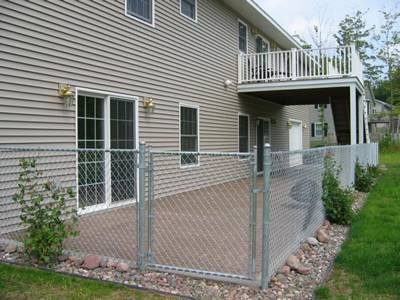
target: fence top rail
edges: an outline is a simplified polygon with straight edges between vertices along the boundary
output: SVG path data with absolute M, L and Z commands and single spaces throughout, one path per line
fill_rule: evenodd
M 202 151 L 198 152 L 182 151 L 167 151 L 155 150 L 151 150 L 150 152 L 151 154 L 166 155 L 184 155 L 182 154 L 191 155 L 195 155 L 202 156 L 200 155 L 215 156 L 227 156 L 240 157 L 244 157 L 253 155 L 253 153 L 251 152 L 245 152 L 241 153 L 235 152 L 210 152 Z
M 40 147 L 36 148 L 16 147 L 0 147 L 0 152 L 31 152 L 35 151 L 40 152 L 135 152 L 135 153 L 140 151 L 137 149 L 100 149 L 78 148 L 44 148 Z
M 339 149 L 345 149 L 355 147 L 353 148 L 377 144 L 375 143 L 364 143 L 364 144 L 344 145 L 337 145 L 329 146 L 314 148 L 305 149 L 288 151 L 278 151 L 270 152 L 274 155 L 297 154 L 298 153 L 307 153 L 327 151 Z

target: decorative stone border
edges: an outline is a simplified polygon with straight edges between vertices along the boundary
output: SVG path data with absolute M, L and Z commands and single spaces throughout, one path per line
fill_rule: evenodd
M 207 280 L 196 279 L 175 274 L 156 272 L 139 273 L 134 266 L 125 261 L 117 260 L 112 258 L 68 252 L 58 258 L 58 263 L 52 268 L 58 272 L 71 274 L 88 278 L 99 279 L 132 286 L 144 289 L 155 290 L 165 293 L 201 299 L 312 299 L 314 288 L 326 281 L 332 268 L 335 258 L 347 236 L 348 227 L 337 225 L 333 225 L 326 221 L 323 226 L 318 230 L 315 238 L 310 236 L 288 260 L 286 265 L 271 279 L 268 290 L 261 290 L 255 287 L 243 286 Z M 0 261 L 24 264 L 28 264 L 23 255 L 23 247 L 22 243 L 4 239 L 0 239 Z M 362 208 L 367 194 L 358 193 L 353 208 L 356 213 Z

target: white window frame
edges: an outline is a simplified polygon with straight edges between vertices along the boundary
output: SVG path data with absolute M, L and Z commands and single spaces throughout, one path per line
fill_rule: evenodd
M 198 147 L 197 152 L 200 152 L 200 106 L 196 104 L 187 103 L 183 102 L 180 102 L 179 105 L 179 112 L 178 110 L 179 116 L 179 152 L 182 152 L 181 145 L 181 107 L 192 108 L 196 109 L 197 113 L 197 143 Z M 197 163 L 195 164 L 186 164 L 182 165 L 181 160 L 180 156 L 179 158 L 179 162 L 180 168 L 184 169 L 188 168 L 199 167 L 200 165 L 200 156 L 198 156 L 197 159 Z
M 111 142 L 110 137 L 110 98 L 117 98 L 134 102 L 135 118 L 134 124 L 135 126 L 134 134 L 135 138 L 135 149 L 139 149 L 139 112 L 138 107 L 139 97 L 130 95 L 109 92 L 105 91 L 76 87 L 75 90 L 75 102 L 76 106 L 75 113 L 75 144 L 78 149 L 78 107 L 77 107 L 79 95 L 98 97 L 104 99 L 104 149 L 110 149 Z M 111 172 L 106 172 L 105 185 L 105 203 L 97 205 L 89 206 L 83 209 L 79 207 L 79 169 L 78 153 L 76 153 L 76 162 L 75 166 L 76 170 L 76 207 L 78 215 L 82 215 L 102 210 L 123 206 L 135 204 L 140 199 L 130 199 L 116 203 L 112 203 L 111 198 Z M 109 152 L 105 155 L 109 157 L 105 159 L 105 169 L 111 170 L 111 165 L 110 154 Z M 137 194 L 139 191 L 139 181 L 136 179 L 136 184 Z M 139 174 L 139 165 L 137 160 L 136 174 Z
M 240 53 L 247 54 L 248 52 L 249 46 L 248 48 L 249 42 L 249 32 L 247 23 L 246 23 L 240 19 L 237 19 L 237 30 L 238 36 L 237 40 L 238 44 L 238 49 Z M 240 38 L 239 25 L 240 23 L 246 27 L 246 52 L 244 52 L 240 49 L 240 45 L 239 38 Z
M 245 152 L 240 152 L 240 116 L 246 116 L 248 119 L 248 146 L 247 153 L 251 152 L 250 151 L 250 116 L 248 113 L 239 112 L 238 115 L 237 119 L 237 123 L 238 143 L 238 153 L 243 153 Z
M 144 20 L 134 16 L 128 13 L 128 0 L 125 0 L 125 16 L 126 16 L 134 20 L 146 25 L 150 26 L 154 28 L 155 26 L 155 1 L 157 0 L 151 0 L 152 2 L 152 10 L 151 8 L 152 19 L 151 17 L 152 22 L 148 22 Z
M 191 21 L 197 23 L 198 21 L 198 4 L 197 0 L 195 0 L 195 18 L 193 19 L 186 15 L 182 12 L 182 0 L 180 0 L 180 14 Z
M 314 137 L 316 138 L 320 138 L 324 137 L 324 127 L 322 123 L 320 122 L 315 122 L 313 123 L 314 125 Z M 322 127 L 322 133 L 321 135 L 317 135 L 317 125 L 321 125 Z
M 270 41 L 262 36 L 261 34 L 257 34 L 256 37 L 257 38 L 261 38 L 263 42 L 267 44 L 268 45 L 267 48 L 267 52 L 270 52 Z

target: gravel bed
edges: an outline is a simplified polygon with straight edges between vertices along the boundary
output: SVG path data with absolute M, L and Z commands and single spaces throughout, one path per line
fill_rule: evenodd
M 254 287 L 223 283 L 209 280 L 201 280 L 169 273 L 153 272 L 140 273 L 125 262 L 94 256 L 79 257 L 70 254 L 59 258 L 58 264 L 54 267 L 55 271 L 79 275 L 85 277 L 111 281 L 164 292 L 185 297 L 201 299 L 312 299 L 314 289 L 326 280 L 333 264 L 334 259 L 346 237 L 349 227 L 328 224 L 327 220 L 316 235 L 317 239 L 307 239 L 287 262 L 291 267 L 286 265 L 271 279 L 268 289 L 264 290 Z M 22 256 L 23 248 L 20 243 L 0 241 L 0 260 L 18 263 L 28 264 Z M 356 213 L 360 210 L 365 202 L 366 194 L 357 193 L 353 209 Z M 324 240 L 320 237 L 319 231 L 323 231 Z

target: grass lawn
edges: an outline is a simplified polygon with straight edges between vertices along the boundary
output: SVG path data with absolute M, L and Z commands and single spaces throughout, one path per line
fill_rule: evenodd
M 369 195 L 366 205 L 354 222 L 352 226 L 349 239 L 345 243 L 342 250 L 338 255 L 333 272 L 330 279 L 325 286 L 316 290 L 317 299 L 400 299 L 400 147 L 381 154 L 381 163 L 386 165 L 388 169 L 379 179 L 377 184 Z
M 147 299 L 154 300 L 171 298 L 169 299 L 176 299 L 173 297 L 168 297 L 144 291 L 130 289 L 130 288 L 109 283 L 104 283 L 97 281 L 86 279 L 82 279 L 57 273 L 30 268 L 4 264 L 0 264 L 0 299 L 95 299 L 111 299 L 115 300 L 124 299 Z

